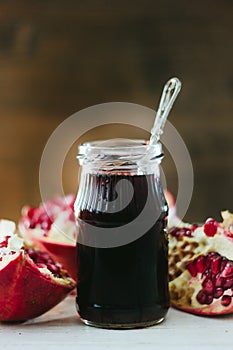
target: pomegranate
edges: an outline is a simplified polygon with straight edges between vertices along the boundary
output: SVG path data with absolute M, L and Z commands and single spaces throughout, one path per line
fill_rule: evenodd
M 27 247 L 23 239 L 15 233 L 15 226 L 14 222 L 6 220 L 0 220 L 0 321 L 14 322 L 23 321 L 36 317 L 46 312 L 64 299 L 75 287 L 75 282 L 67 273 L 60 264 L 55 262 L 47 253 L 38 251 L 30 247 Z
M 33 242 L 40 250 L 47 251 L 55 261 L 59 261 L 75 280 L 77 275 L 76 266 L 76 247 L 77 227 L 75 221 L 73 204 L 74 205 L 75 196 L 71 194 L 64 197 L 59 197 L 41 204 L 37 207 L 24 206 L 22 209 L 22 216 L 19 223 L 19 230 L 23 237 Z
M 223 222 L 218 222 L 211 218 L 207 220 L 203 225 L 193 225 L 182 223 L 180 220 L 179 226 L 170 228 L 169 231 L 169 276 L 170 280 L 169 285 L 171 300 L 173 306 L 189 313 L 204 315 L 210 315 L 227 314 L 233 312 L 233 214 L 226 211 L 222 212 Z
M 176 215 L 176 204 L 175 199 L 172 193 L 169 191 L 165 189 L 164 192 L 165 197 L 169 208 L 169 217 Z

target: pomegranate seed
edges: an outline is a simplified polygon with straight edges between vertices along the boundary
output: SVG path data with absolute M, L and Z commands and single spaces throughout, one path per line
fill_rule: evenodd
M 7 247 L 8 242 L 5 240 L 4 241 L 0 243 L 0 248 Z
M 202 275 L 202 277 L 206 277 L 207 278 L 212 279 L 212 274 L 210 269 L 208 269 L 204 271 Z
M 196 277 L 197 275 L 197 271 L 198 273 L 195 262 L 190 262 L 188 263 L 187 263 L 186 267 L 192 276 L 192 277 Z
M 54 274 L 59 275 L 60 273 L 60 268 L 57 266 L 53 264 L 47 264 L 47 268 Z
M 191 229 L 187 228 L 173 228 L 168 232 L 174 237 L 184 237 L 182 236 L 192 237 L 192 233 Z
M 222 258 L 221 267 L 221 271 L 223 271 L 226 265 L 228 260 L 224 257 Z
M 206 293 L 202 290 L 200 290 L 197 295 L 197 297 L 196 297 L 198 302 L 201 304 L 205 304 L 206 298 Z
M 34 229 L 36 226 L 36 221 L 32 220 L 30 222 L 29 228 Z
M 205 234 L 209 237 L 213 237 L 217 232 L 218 226 L 218 222 L 216 222 L 216 221 L 212 219 L 208 219 L 204 225 L 204 230 Z
M 207 268 L 206 259 L 204 256 L 199 256 L 196 261 L 196 266 L 197 270 L 199 273 L 203 273 L 206 269 Z
M 214 298 L 218 298 L 222 296 L 223 294 L 223 289 L 219 287 L 215 289 L 214 294 Z
M 213 296 L 209 295 L 207 295 L 205 291 L 201 290 L 200 290 L 197 295 L 197 300 L 200 304 L 204 305 L 202 304 L 208 304 L 208 305 L 212 303 L 213 299 Z
M 52 258 L 48 258 L 47 263 L 48 264 L 54 264 L 54 262 Z
M 213 301 L 213 296 L 211 295 L 207 295 L 205 304 L 206 304 L 210 305 Z
M 221 300 L 221 304 L 224 306 L 229 306 L 232 300 L 232 297 L 228 295 L 224 295 Z
M 4 240 L 0 243 L 0 248 L 7 247 L 9 238 L 11 237 L 9 236 L 5 236 Z
M 227 289 L 232 287 L 233 285 L 233 279 L 231 278 L 226 278 L 226 279 L 224 283 L 224 288 Z
M 42 263 L 37 263 L 37 267 L 40 268 L 45 268 L 46 266 L 46 264 Z
M 210 262 L 211 264 L 212 260 L 213 260 L 219 257 L 221 257 L 221 255 L 215 252 L 211 252 L 207 254 L 208 259 Z
M 174 237 L 176 237 L 176 232 L 177 234 L 178 230 L 177 228 L 172 228 L 169 232 L 170 235 Z
M 202 286 L 203 288 L 206 293 L 206 294 L 211 295 L 212 295 L 214 290 L 214 286 L 212 280 L 207 278 L 203 281 Z
M 223 270 L 222 271 L 221 275 L 224 277 L 233 277 L 233 263 L 231 262 L 227 262 Z
M 214 275 L 215 275 L 220 272 L 221 264 L 221 256 L 216 256 L 218 257 L 214 257 L 211 262 L 211 270 Z
M 190 229 L 184 228 L 180 231 L 180 236 L 184 236 L 191 237 L 192 235 L 192 233 Z
M 34 207 L 30 207 L 27 212 L 27 216 L 31 219 L 34 217 L 36 210 L 36 208 Z
M 47 262 L 44 258 L 38 257 L 36 260 L 36 262 L 37 264 L 42 263 L 43 264 Z
M 48 221 L 42 221 L 41 224 L 41 229 L 46 231 L 50 229 L 51 225 L 52 224 Z
M 191 228 L 191 231 L 194 232 L 199 226 L 197 224 L 193 224 Z
M 216 287 L 223 287 L 225 282 L 225 277 L 224 279 L 221 275 L 220 277 L 220 274 L 217 274 L 216 276 L 215 283 Z
M 28 253 L 30 258 L 34 261 L 36 261 L 38 254 L 36 251 L 30 248 L 27 250 L 27 254 Z
M 47 262 L 48 259 L 51 259 L 52 260 L 48 254 L 49 253 L 43 252 L 39 252 L 38 254 L 38 258 L 43 260 Z

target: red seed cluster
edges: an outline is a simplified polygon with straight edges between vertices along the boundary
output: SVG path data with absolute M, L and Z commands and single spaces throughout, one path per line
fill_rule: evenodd
M 2 242 L 0 242 L 0 248 L 3 248 L 8 246 L 8 241 L 10 237 L 11 236 L 6 236 Z
M 176 227 L 172 228 L 169 232 L 170 235 L 174 237 L 179 238 L 184 236 L 188 237 L 192 237 L 193 235 L 193 233 L 198 226 L 196 225 L 191 226 L 193 227 L 188 228 L 184 227 L 180 228 Z
M 40 207 L 39 208 L 31 207 L 28 211 L 27 215 L 29 220 L 29 228 L 33 229 L 34 228 L 38 225 L 40 226 L 42 230 L 46 231 L 50 230 L 52 224 L 54 220 L 54 217 L 48 215 L 44 209 Z
M 44 235 L 46 236 L 56 218 L 61 212 L 68 211 L 70 212 L 69 220 L 75 221 L 74 212 L 74 202 L 75 198 L 74 195 L 69 195 L 65 197 L 60 197 L 56 199 L 48 201 L 42 204 L 38 207 L 24 207 L 23 212 L 23 222 L 25 227 L 32 229 L 39 227 L 44 231 Z
M 47 267 L 47 269 L 51 271 L 55 277 L 62 277 L 61 272 L 61 265 L 53 260 L 46 252 L 40 252 L 34 250 L 34 249 L 28 248 L 30 249 L 26 250 L 29 256 L 37 266 L 38 268 L 42 268 Z
M 233 261 L 229 260 L 215 252 L 209 252 L 206 256 L 202 255 L 198 257 L 194 260 L 188 263 L 186 266 L 192 277 L 197 277 L 199 273 L 202 281 L 202 288 L 197 295 L 197 299 L 200 304 L 211 304 L 214 298 L 221 298 L 221 304 L 224 306 L 228 306 L 232 302 L 233 292 Z M 230 294 L 224 294 L 225 291 Z

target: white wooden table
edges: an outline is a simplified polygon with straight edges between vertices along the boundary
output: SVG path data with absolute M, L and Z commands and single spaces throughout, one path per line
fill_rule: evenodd
M 129 350 L 147 349 L 172 350 L 191 350 L 195 349 L 206 350 L 212 350 L 216 349 L 221 350 L 233 349 L 233 315 L 214 318 L 201 317 L 188 314 L 172 309 L 170 309 L 165 321 L 159 325 L 147 328 L 135 330 L 109 330 L 96 328 L 87 326 L 81 323 L 77 317 L 74 302 L 74 297 L 68 297 L 66 300 L 47 313 L 35 319 L 22 324 L 8 325 L 4 324 L 0 324 L 0 350 L 26 350 L 75 349 L 79 350 L 83 349 L 87 350 L 91 349 L 96 350 L 110 349 Z

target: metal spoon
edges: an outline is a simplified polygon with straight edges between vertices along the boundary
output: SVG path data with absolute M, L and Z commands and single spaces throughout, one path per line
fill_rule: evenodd
M 169 113 L 180 91 L 181 87 L 181 83 L 179 79 L 175 77 L 168 80 L 168 81 L 164 86 L 162 94 L 154 123 L 154 124 L 151 130 L 151 138 L 150 136 L 149 146 L 152 145 L 156 144 L 159 140 L 162 133 Z

